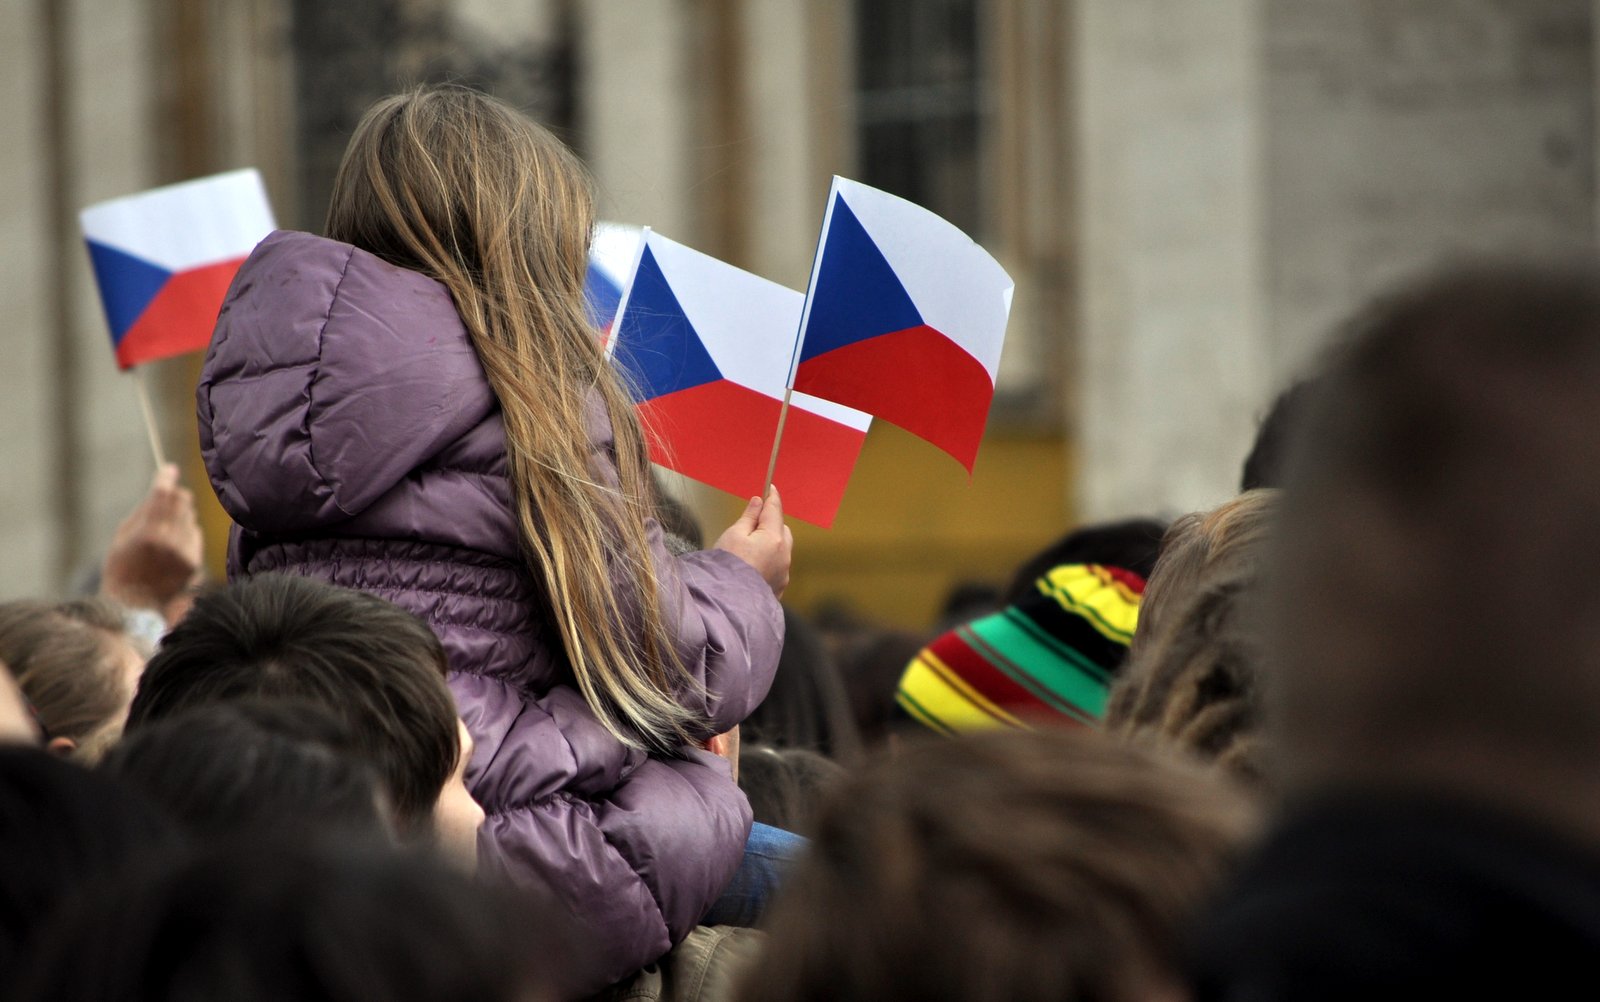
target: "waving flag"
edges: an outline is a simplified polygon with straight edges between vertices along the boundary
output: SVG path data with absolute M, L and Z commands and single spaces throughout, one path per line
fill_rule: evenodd
M 614 361 L 628 374 L 638 393 L 638 410 L 656 462 L 715 487 L 747 498 L 762 492 L 782 406 L 803 299 L 800 294 L 647 231 L 635 275 L 622 300 L 620 315 L 615 326 Z M 869 416 L 831 402 L 793 395 L 773 480 L 781 489 L 787 513 L 822 526 L 831 525 L 871 421 Z
M 591 244 L 585 284 L 585 297 L 591 321 L 604 338 L 609 338 L 616 311 L 637 264 L 644 236 L 643 227 L 601 221 L 596 227 Z
M 988 416 L 1014 286 L 1012 280 L 991 256 L 956 227 L 920 206 L 867 186 L 835 176 L 815 261 L 793 388 L 869 412 L 936 444 L 971 470 Z
M 272 214 L 259 173 L 251 168 L 186 182 L 96 204 L 79 213 L 120 368 L 206 348 L 226 292 L 237 269 L 259 241 L 275 229 Z

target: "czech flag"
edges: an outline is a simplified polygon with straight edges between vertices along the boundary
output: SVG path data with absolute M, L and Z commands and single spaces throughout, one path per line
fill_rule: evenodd
M 644 228 L 637 226 L 600 221 L 596 226 L 592 239 L 585 282 L 585 298 L 591 322 L 604 339 L 608 341 L 617 308 L 636 268 L 644 238 Z
M 655 462 L 712 486 L 746 498 L 762 494 L 777 430 L 803 302 L 803 295 L 647 231 L 632 281 L 622 299 L 613 342 L 613 360 L 635 387 L 639 412 Z M 834 403 L 793 394 L 772 480 L 781 488 L 786 511 L 806 521 L 831 526 L 870 424 L 869 416 Z
M 118 364 L 122 368 L 207 348 L 224 296 L 241 262 L 275 226 L 261 177 L 253 168 L 181 183 L 101 203 L 82 210 L 80 220 L 111 331 Z
M 810 286 L 793 386 L 797 390 L 869 412 L 914 433 L 951 454 L 971 472 L 988 415 L 1014 288 L 1012 280 L 992 257 L 958 228 L 916 204 L 862 184 L 834 177 Z

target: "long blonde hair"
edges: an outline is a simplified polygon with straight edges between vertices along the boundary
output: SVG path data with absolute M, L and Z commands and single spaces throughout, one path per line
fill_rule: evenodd
M 1177 744 L 1204 759 L 1215 760 L 1239 778 L 1256 781 L 1263 779 L 1260 702 L 1261 632 L 1252 602 L 1257 597 L 1280 495 L 1277 489 L 1257 488 L 1208 511 L 1192 513 L 1172 522 L 1147 586 L 1130 654 L 1110 692 L 1103 726 L 1112 733 Z
M 672 694 L 684 694 L 697 684 L 678 659 L 664 620 L 644 524 L 653 511 L 653 490 L 644 442 L 629 394 L 608 362 L 584 308 L 583 285 L 594 218 L 592 186 L 580 161 L 560 140 L 507 105 L 464 87 L 425 87 L 378 101 L 356 127 L 336 177 L 326 225 L 327 235 L 439 280 L 448 288 L 502 409 L 514 508 L 526 560 L 544 592 L 579 688 L 601 722 L 625 744 L 666 752 L 683 743 L 695 718 Z M 597 395 L 614 429 L 619 492 L 593 468 L 586 418 Z

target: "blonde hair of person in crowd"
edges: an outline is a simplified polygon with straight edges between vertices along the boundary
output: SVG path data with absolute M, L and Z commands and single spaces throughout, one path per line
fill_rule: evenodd
M 37 745 L 40 736 L 37 724 L 8 667 L 0 662 L 0 745 L 8 744 Z
M 124 610 L 102 599 L 88 598 L 59 602 L 20 600 L 0 604 L 0 660 L 8 666 L 35 716 L 49 750 L 91 765 L 98 760 L 120 735 L 145 661 L 128 635 Z
M 528 560 L 555 612 L 553 617 L 583 696 L 608 729 L 626 744 L 665 749 L 685 743 L 693 716 L 673 695 L 695 684 L 674 656 L 659 600 L 645 526 L 656 510 L 647 451 L 629 392 L 609 362 L 586 310 L 583 287 L 594 215 L 589 176 L 578 159 L 559 139 L 503 103 L 461 88 L 437 88 L 390 96 L 370 108 L 352 136 L 333 189 L 326 234 L 433 277 L 447 286 L 503 413 L 516 521 Z M 615 435 L 618 486 L 595 480 L 586 428 L 592 394 L 598 394 Z M 618 629 L 625 617 L 612 581 L 618 571 L 633 581 L 642 627 L 634 637 Z M 777 592 L 787 583 L 788 565 L 752 554 Z M 718 545 L 738 544 L 726 534 Z
M 1104 727 L 1112 733 L 1171 743 L 1255 782 L 1262 777 L 1260 726 L 1260 631 L 1251 602 L 1264 567 L 1279 490 L 1256 488 L 1211 510 L 1182 516 L 1171 525 L 1146 590 L 1127 664 L 1110 692 Z

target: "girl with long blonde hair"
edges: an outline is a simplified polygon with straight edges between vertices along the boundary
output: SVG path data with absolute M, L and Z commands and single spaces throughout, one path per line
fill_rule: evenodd
M 480 847 L 485 871 L 552 886 L 578 926 L 581 945 L 560 979 L 575 991 L 594 990 L 657 958 L 698 921 L 737 866 L 750 822 L 748 808 L 722 765 L 697 747 L 737 724 L 767 691 L 783 636 L 777 596 L 787 584 L 791 543 L 777 494 L 754 500 L 713 549 L 672 557 L 664 547 L 643 440 L 628 392 L 606 360 L 582 297 L 594 203 L 585 170 L 560 140 L 504 104 L 462 87 L 424 88 L 377 102 L 357 126 L 336 179 L 324 237 L 280 231 L 263 242 L 241 270 L 222 312 L 198 392 L 203 450 L 214 486 L 236 523 L 229 573 L 295 572 L 378 593 L 424 617 L 440 636 L 451 658 L 453 692 L 478 748 L 468 782 L 489 816 Z

